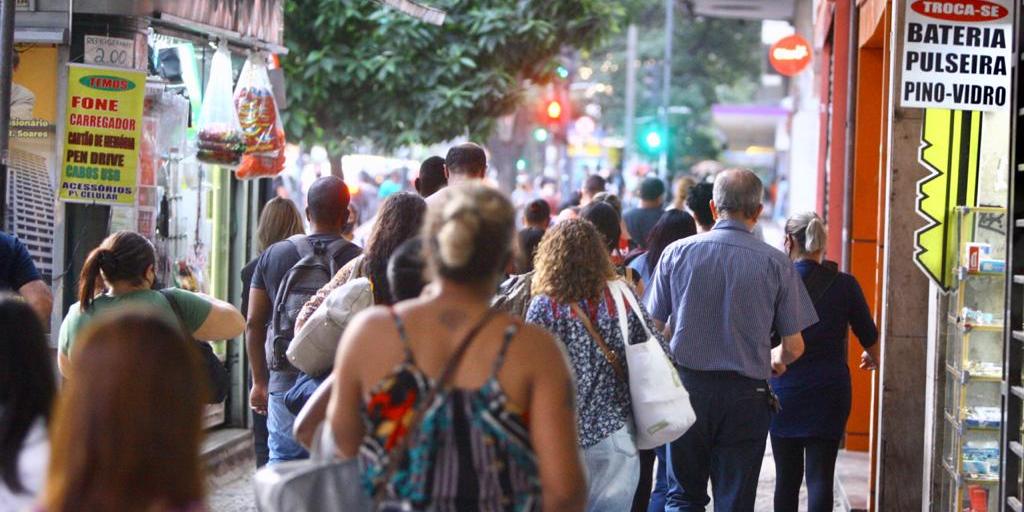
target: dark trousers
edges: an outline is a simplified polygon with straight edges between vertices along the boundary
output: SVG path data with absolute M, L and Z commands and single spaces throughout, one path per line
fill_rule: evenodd
M 711 481 L 716 510 L 727 510 L 733 512 L 753 512 L 756 496 L 758 480 L 772 414 L 767 383 L 730 372 L 700 372 L 680 368 L 680 374 L 687 389 L 696 415 L 696 422 L 684 435 L 669 445 L 669 469 L 677 485 L 669 487 L 665 511 L 670 512 L 704 511 L 710 500 L 707 494 L 708 479 Z
M 672 483 L 668 471 L 667 446 L 660 446 L 654 449 L 657 461 L 657 467 L 654 473 L 654 485 L 651 493 L 647 512 L 665 512 L 666 497 L 669 487 Z
M 652 487 L 654 483 L 653 477 L 655 458 L 655 450 L 639 450 L 640 472 L 638 486 L 634 496 L 632 512 L 647 512 L 648 508 L 648 504 L 651 498 Z
M 806 471 L 808 493 L 808 512 L 829 512 L 833 510 L 833 490 L 836 460 L 839 446 L 839 440 L 818 438 L 785 438 L 772 435 L 771 440 L 777 475 L 775 488 L 774 503 L 775 512 L 794 512 L 798 510 L 800 488 Z

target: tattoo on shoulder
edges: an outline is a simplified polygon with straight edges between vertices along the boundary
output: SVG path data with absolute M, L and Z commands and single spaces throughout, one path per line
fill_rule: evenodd
M 465 312 L 457 310 L 444 310 L 439 314 L 438 318 L 441 324 L 448 328 L 450 330 L 455 330 L 465 322 L 466 318 Z

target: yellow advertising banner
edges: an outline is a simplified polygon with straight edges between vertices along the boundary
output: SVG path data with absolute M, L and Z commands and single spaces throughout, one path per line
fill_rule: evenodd
M 929 223 L 915 233 L 915 262 L 922 271 L 943 290 L 949 290 L 953 281 L 952 269 L 957 250 L 955 238 L 956 207 L 961 206 L 977 206 L 978 180 L 982 125 L 980 112 L 941 109 L 925 109 L 919 160 L 929 171 L 929 175 L 918 183 L 917 213 Z
M 141 137 L 146 77 L 145 73 L 121 69 L 74 64 L 69 64 L 65 129 L 59 190 L 61 200 L 76 202 L 129 206 L 135 203 L 137 187 L 137 170 Z

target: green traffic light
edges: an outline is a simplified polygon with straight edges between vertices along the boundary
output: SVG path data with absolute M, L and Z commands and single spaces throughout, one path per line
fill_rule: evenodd
M 524 171 L 527 166 L 527 161 L 521 158 L 516 161 L 516 162 L 515 166 L 518 171 Z
M 656 131 L 652 130 L 645 135 L 644 141 L 646 146 L 651 150 L 656 150 L 661 147 L 662 143 L 662 138 L 660 134 Z
M 561 79 L 565 79 L 569 77 L 569 72 L 568 68 L 562 65 L 559 65 L 556 69 L 556 73 Z
M 547 141 L 549 135 L 547 130 L 543 128 L 536 128 L 533 132 L 533 138 L 538 142 L 543 142 Z

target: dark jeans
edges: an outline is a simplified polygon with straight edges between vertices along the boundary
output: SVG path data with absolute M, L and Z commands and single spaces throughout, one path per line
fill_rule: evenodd
M 269 434 L 267 426 L 267 416 L 252 412 L 252 424 L 254 440 L 254 450 L 257 468 L 264 466 L 268 462 L 269 458 L 268 438 Z
M 753 512 L 759 475 L 772 414 L 769 402 L 768 384 L 764 381 L 747 378 L 733 372 L 700 372 L 680 368 L 680 374 L 687 389 L 696 415 L 696 422 L 684 436 L 669 445 L 669 470 L 674 475 L 676 486 L 669 487 L 665 511 L 670 512 L 704 511 L 710 500 L 707 494 L 707 483 L 711 480 L 716 510 L 727 510 L 733 512 Z
M 839 446 L 839 440 L 819 438 L 785 438 L 772 435 L 771 440 L 777 475 L 775 488 L 774 503 L 775 512 L 794 512 L 798 510 L 800 489 L 806 470 L 806 476 L 808 491 L 808 512 L 829 512 L 833 510 L 833 490 L 836 460 Z
M 632 512 L 647 512 L 652 490 L 655 457 L 655 450 L 639 450 L 640 472 L 638 485 L 633 499 Z

